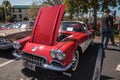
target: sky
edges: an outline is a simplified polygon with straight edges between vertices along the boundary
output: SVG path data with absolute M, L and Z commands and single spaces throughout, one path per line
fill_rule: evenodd
M 111 11 L 116 11 L 116 15 L 119 16 L 120 16 L 120 10 L 118 10 L 118 6 L 117 8 L 112 9 L 114 8 L 110 8 Z
M 29 5 L 33 3 L 31 2 L 33 2 L 37 1 L 35 2 L 42 1 L 46 1 L 44 0 L 7 0 L 10 1 L 11 5 Z M 116 9 L 116 15 L 119 16 L 120 16 L 120 10 L 119 10 L 116 8 L 112 9 L 114 8 L 110 8 L 111 11 L 115 11 Z M 0 0 L 0 4 L 3 4 L 1 3 L 5 0 Z M 98 15 L 101 16 L 101 14 Z
M 34 1 L 43 1 L 41 0 L 7 0 L 10 1 L 11 4 L 14 5 L 29 5 Z M 0 0 L 0 5 L 3 1 L 5 0 Z
M 118 10 L 118 7 L 114 8 L 109 7 L 109 10 L 110 8 L 111 12 L 116 11 L 116 16 L 120 16 L 120 10 Z M 101 17 L 103 15 L 99 13 L 101 13 L 102 12 L 98 12 L 98 16 Z

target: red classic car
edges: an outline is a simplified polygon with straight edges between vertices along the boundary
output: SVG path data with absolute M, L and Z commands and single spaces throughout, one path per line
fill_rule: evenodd
M 36 70 L 36 68 L 42 68 L 51 70 L 56 71 L 61 71 L 61 72 L 70 70 L 71 71 L 75 71 L 79 62 L 79 58 L 82 52 L 83 54 L 84 52 L 93 40 L 93 30 L 88 30 L 88 29 L 87 25 L 83 22 L 75 21 L 65 21 L 61 22 L 64 12 L 64 8 L 66 7 L 62 4 L 63 5 L 59 5 L 53 6 L 40 8 L 33 28 L 31 36 L 28 38 L 24 38 L 17 42 L 16 43 L 14 47 L 17 49 L 21 48 L 20 45 L 21 45 L 25 42 L 26 42 L 24 46 L 22 46 L 21 58 L 23 59 L 23 63 L 25 67 L 32 70 Z

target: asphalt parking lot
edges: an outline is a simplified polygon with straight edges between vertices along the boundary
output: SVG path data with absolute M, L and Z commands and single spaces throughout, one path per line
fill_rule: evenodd
M 79 65 L 78 70 L 74 72 L 74 74 L 70 77 L 65 74 L 61 73 L 52 72 L 47 70 L 41 70 L 38 72 L 34 72 L 27 69 L 23 67 L 22 62 L 22 60 L 16 60 L 11 54 L 12 50 L 6 51 L 2 51 L 1 49 L 0 54 L 0 80 L 92 80 L 92 78 L 94 70 L 96 58 L 99 47 L 99 44 L 97 43 L 96 42 L 93 46 L 88 48 L 83 56 L 81 56 L 80 64 Z
M 109 44 L 108 49 L 104 50 L 103 53 L 104 54 L 103 58 L 103 62 L 101 75 L 101 79 L 99 80 L 120 80 L 120 66 L 119 68 L 120 62 L 120 46 L 118 47 L 110 45 Z
M 79 65 L 77 71 L 76 70 L 70 78 L 67 74 L 66 74 L 54 72 L 46 70 L 39 70 L 39 72 L 34 72 L 27 69 L 23 67 L 21 58 L 20 60 L 16 60 L 11 54 L 12 50 L 6 51 L 4 51 L 0 50 L 0 80 L 94 80 L 92 79 L 94 75 L 94 69 L 96 65 L 96 60 L 98 53 L 99 47 L 99 43 L 95 43 L 93 46 L 88 48 L 85 52 L 83 56 L 81 56 Z M 109 47 L 108 49 L 103 51 L 103 59 L 102 70 L 100 78 L 100 80 L 120 80 L 120 72 L 116 70 L 117 65 L 120 64 L 120 48 L 109 45 Z

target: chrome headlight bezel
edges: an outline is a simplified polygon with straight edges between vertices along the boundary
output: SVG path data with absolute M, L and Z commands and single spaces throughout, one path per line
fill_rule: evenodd
M 62 51 L 58 50 L 51 50 L 50 53 L 50 55 L 53 59 L 64 60 L 66 56 Z
M 18 49 L 22 48 L 21 47 L 20 43 L 16 41 L 14 41 L 13 44 L 13 48 Z

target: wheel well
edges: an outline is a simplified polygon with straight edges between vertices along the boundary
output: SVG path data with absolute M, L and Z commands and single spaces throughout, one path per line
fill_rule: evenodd
M 79 51 L 80 57 L 82 54 L 82 50 L 80 46 L 78 46 L 77 49 Z

